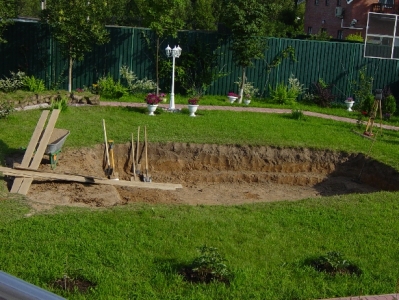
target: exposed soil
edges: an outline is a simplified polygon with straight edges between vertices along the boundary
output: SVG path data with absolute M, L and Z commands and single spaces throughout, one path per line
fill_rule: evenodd
M 28 195 L 34 209 L 44 209 L 59 205 L 89 207 L 107 207 L 135 202 L 200 205 L 213 205 L 217 204 L 230 205 L 247 203 L 280 201 L 285 200 L 292 201 L 301 199 L 353 193 L 367 193 L 383 190 L 399 190 L 399 175 L 394 169 L 375 160 L 367 159 L 361 154 L 351 154 L 329 151 L 317 151 L 305 148 L 299 149 L 277 148 L 265 146 L 256 147 L 244 146 L 200 144 L 166 143 L 168 144 L 149 144 L 148 149 L 149 173 L 153 182 L 182 184 L 184 188 L 171 191 L 102 185 L 94 185 L 70 182 L 35 180 L 31 186 Z M 49 160 L 45 155 L 39 169 L 48 172 L 78 174 L 105 178 L 103 164 L 105 146 L 99 145 L 93 148 L 65 149 L 59 154 L 57 167 L 52 171 Z M 115 144 L 115 169 L 119 174 L 119 180 L 129 180 L 132 176 L 132 166 L 131 149 L 130 144 Z M 145 169 L 145 156 L 142 152 L 140 156 L 141 170 Z M 19 156 L 11 159 L 18 163 L 23 159 Z
M 59 289 L 68 291 L 73 292 L 85 293 L 91 288 L 93 288 L 97 285 L 87 280 L 78 278 L 72 278 L 66 277 L 64 278 L 60 278 L 56 280 L 52 283 L 52 286 Z

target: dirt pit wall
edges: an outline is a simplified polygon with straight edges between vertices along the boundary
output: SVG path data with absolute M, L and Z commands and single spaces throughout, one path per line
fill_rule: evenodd
M 174 143 L 158 144 L 150 143 L 147 152 L 148 175 L 153 182 L 182 184 L 184 188 L 173 191 L 167 191 L 85 184 L 70 182 L 35 180 L 29 190 L 28 197 L 36 208 L 58 205 L 100 207 L 106 207 L 134 202 L 202 205 L 213 205 L 218 204 L 231 205 L 247 203 L 294 200 L 352 193 L 368 193 L 383 190 L 399 190 L 399 175 L 396 170 L 375 160 L 366 158 L 361 154 L 349 154 L 341 152 L 314 150 L 303 148 L 299 149 L 268 147 Z M 66 149 L 59 155 L 57 167 L 52 171 L 47 156 L 43 160 L 39 169 L 48 172 L 76 174 L 105 178 L 104 167 L 105 150 L 103 144 L 93 148 Z M 115 172 L 120 180 L 130 180 L 133 175 L 131 143 L 114 145 Z M 144 172 L 146 168 L 145 151 L 141 144 L 139 151 L 134 153 L 139 160 L 141 171 Z M 13 157 L 14 162 L 22 161 L 22 157 Z

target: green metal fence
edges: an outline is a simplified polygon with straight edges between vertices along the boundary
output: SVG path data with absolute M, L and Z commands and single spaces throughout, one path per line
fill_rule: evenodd
M 374 89 L 389 86 L 395 94 L 399 95 L 398 81 L 399 75 L 399 61 L 367 58 L 363 57 L 363 45 L 356 43 L 311 41 L 306 40 L 267 38 L 268 47 L 264 59 L 255 61 L 254 67 L 247 69 L 247 79 L 267 94 L 269 83 L 272 87 L 281 82 L 286 82 L 292 73 L 307 89 L 321 77 L 325 82 L 334 85 L 333 92 L 342 100 L 353 94 L 352 83 L 357 80 L 361 69 L 367 66 L 367 75 L 374 77 Z M 110 34 L 110 42 L 101 46 L 94 46 L 92 52 L 87 53 L 84 60 L 75 64 L 73 71 L 73 89 L 80 88 L 97 82 L 98 78 L 110 74 L 115 79 L 119 79 L 119 70 L 122 65 L 126 65 L 140 78 L 155 79 L 154 48 L 147 42 L 153 38 L 153 32 L 144 28 L 108 27 Z M 16 23 L 7 29 L 5 36 L 9 43 L 0 45 L 1 64 L 0 69 L 0 76 L 9 76 L 10 71 L 24 70 L 27 74 L 44 79 L 48 88 L 67 89 L 67 61 L 61 57 L 59 46 L 51 37 L 48 27 L 37 23 Z M 228 74 L 216 80 L 207 90 L 207 94 L 224 95 L 230 91 L 239 91 L 235 83 L 241 75 L 241 68 L 234 63 L 232 53 L 229 48 L 230 42 L 229 38 L 215 33 L 192 31 L 181 31 L 176 39 L 169 39 L 161 42 L 161 59 L 166 60 L 163 49 L 169 44 L 173 46 L 179 44 L 183 50 L 181 57 L 176 60 L 177 65 L 181 64 L 185 58 L 193 49 L 194 41 L 200 41 L 218 57 L 218 69 Z M 294 47 L 296 61 L 286 58 L 276 67 L 268 71 L 268 67 L 276 56 L 289 46 Z M 162 91 L 169 91 L 171 71 L 162 75 L 160 87 Z

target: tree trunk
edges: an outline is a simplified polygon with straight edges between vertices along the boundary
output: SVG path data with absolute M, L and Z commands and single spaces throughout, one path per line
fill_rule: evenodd
M 71 93 L 72 89 L 72 73 L 73 63 L 73 59 L 70 55 L 69 62 L 68 79 L 68 92 Z
M 238 103 L 242 103 L 243 97 L 244 88 L 246 77 L 245 73 L 246 69 L 246 67 L 242 67 L 242 76 L 240 90 L 239 94 L 239 98 Z
M 157 37 L 157 39 L 156 44 L 157 42 L 156 49 L 156 95 L 159 96 L 159 46 L 160 48 L 159 41 L 159 37 Z

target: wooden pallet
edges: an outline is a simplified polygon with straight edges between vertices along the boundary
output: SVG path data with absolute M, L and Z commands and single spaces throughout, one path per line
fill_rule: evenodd
M 183 188 L 181 184 L 159 183 L 137 182 L 133 181 L 115 180 L 111 180 L 102 178 L 80 175 L 74 175 L 53 173 L 41 172 L 36 170 L 26 169 L 21 169 L 21 166 L 16 169 L 8 168 L 0 166 L 0 170 L 4 175 L 13 176 L 22 176 L 26 179 L 41 178 L 52 180 L 56 180 L 77 182 L 95 184 L 101 184 L 119 186 L 124 186 L 140 188 L 156 189 L 165 190 L 174 190 L 179 188 Z
M 37 124 L 33 134 L 24 155 L 21 165 L 22 168 L 28 168 L 33 170 L 37 170 L 44 155 L 45 151 L 50 139 L 60 112 L 58 109 L 54 109 L 51 114 L 48 122 L 46 128 L 42 131 L 45 125 L 49 114 L 49 110 L 44 110 Z M 17 193 L 26 195 L 29 189 L 33 179 L 32 178 L 16 177 L 11 188 L 10 193 Z

